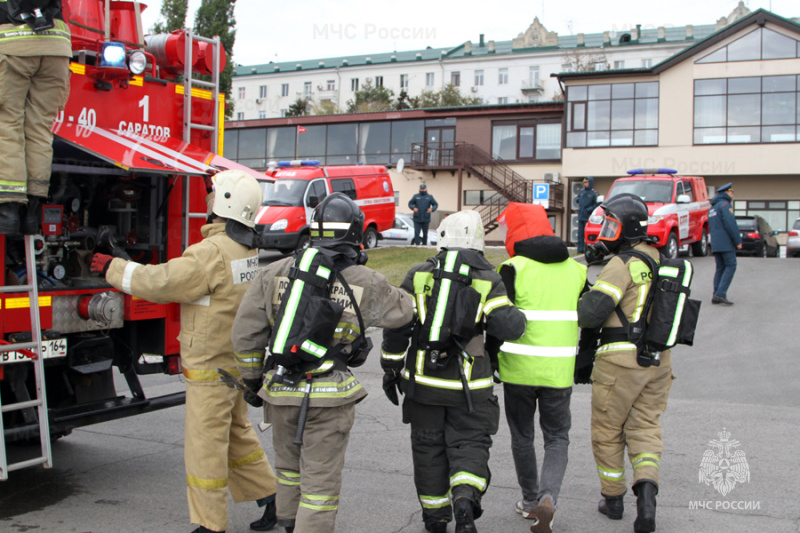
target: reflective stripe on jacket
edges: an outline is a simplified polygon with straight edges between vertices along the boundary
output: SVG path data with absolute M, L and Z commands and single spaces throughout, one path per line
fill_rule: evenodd
M 71 36 L 69 28 L 63 20 L 55 19 L 53 28 L 39 32 L 35 32 L 26 25 L 0 24 L 0 54 L 25 57 L 38 56 L 53 56 L 72 57 Z
M 500 381 L 521 385 L 563 388 L 572 386 L 579 329 L 577 321 L 577 302 L 586 282 L 586 267 L 571 259 L 562 262 L 545 264 L 518 255 L 502 263 L 515 269 L 515 304 L 525 314 L 527 321 L 526 332 L 519 340 L 504 342 L 498 355 Z

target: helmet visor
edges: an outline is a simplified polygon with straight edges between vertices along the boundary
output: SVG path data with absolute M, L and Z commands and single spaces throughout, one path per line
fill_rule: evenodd
M 598 238 L 598 240 L 611 241 L 616 241 L 620 237 L 622 228 L 621 222 L 612 216 L 605 216 Z

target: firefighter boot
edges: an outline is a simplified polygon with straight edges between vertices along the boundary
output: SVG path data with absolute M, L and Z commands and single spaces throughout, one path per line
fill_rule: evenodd
M 265 505 L 264 515 L 258 520 L 250 523 L 250 529 L 256 531 L 270 531 L 276 526 L 277 522 L 275 502 L 274 499 Z
M 19 216 L 20 204 L 16 202 L 4 202 L 0 204 L 0 234 L 11 235 L 18 234 L 20 226 L 20 218 Z
M 27 235 L 38 234 L 41 220 L 42 204 L 44 199 L 38 196 L 28 195 L 28 204 L 22 206 L 22 213 L 20 221 L 20 233 Z
M 474 507 L 472 501 L 467 498 L 462 497 L 455 500 L 454 505 L 453 503 L 456 524 L 455 533 L 477 533 L 474 521 Z
M 650 533 L 656 530 L 655 522 L 656 508 L 656 496 L 658 492 L 658 487 L 655 482 L 648 480 L 641 480 L 633 486 L 633 491 L 637 496 L 637 517 L 634 523 L 634 533 Z
M 447 522 L 438 521 L 436 522 L 426 523 L 425 526 L 426 531 L 433 533 L 447 533 Z
M 619 520 L 622 518 L 624 509 L 624 504 L 623 500 L 624 494 L 611 497 L 603 495 L 598 505 L 598 511 L 613 520 Z
M 226 533 L 225 531 L 219 532 L 214 531 L 204 527 L 205 526 L 199 526 L 198 528 L 192 531 L 192 533 Z

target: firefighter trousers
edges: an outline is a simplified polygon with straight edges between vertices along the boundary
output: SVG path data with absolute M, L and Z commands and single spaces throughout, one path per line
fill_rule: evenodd
M 496 396 L 492 395 L 488 400 L 474 402 L 475 413 L 469 414 L 466 405 L 450 406 L 431 405 L 419 403 L 406 397 L 403 404 L 403 422 L 411 424 L 411 439 L 415 484 L 425 523 L 452 521 L 451 501 L 465 496 L 472 501 L 476 519 L 481 513 L 481 498 L 489 486 L 491 474 L 488 465 L 492 436 L 498 431 L 499 417 L 499 404 Z
M 69 58 L 57 56 L 39 56 L 23 57 L 0 54 L 0 159 L 3 163 L 0 167 L 0 202 L 12 201 L 26 203 L 28 194 L 46 198 L 48 194 L 53 152 L 51 129 L 59 111 L 64 108 L 69 92 Z
M 310 407 L 302 437 L 302 445 L 294 444 L 300 412 L 300 406 L 287 406 L 267 405 L 268 419 L 273 425 L 273 442 L 275 451 L 278 488 L 277 492 L 276 509 L 280 527 L 294 525 L 294 533 L 334 533 L 346 450 L 355 415 L 355 402 L 335 407 Z
M 248 407 L 241 392 L 227 387 L 218 381 L 186 381 L 185 463 L 187 479 L 187 492 L 191 522 L 202 526 L 213 531 L 226 531 L 228 524 L 228 490 L 236 503 L 259 500 L 276 493 L 276 478 L 254 430 L 247 417 Z
M 626 444 L 634 475 L 634 483 L 646 479 L 658 483 L 660 460 L 663 448 L 661 433 L 660 416 L 666 408 L 669 392 L 673 378 L 670 361 L 662 361 L 661 366 L 629 368 L 616 365 L 598 357 L 593 370 L 591 430 L 593 452 L 601 484 L 601 493 L 606 496 L 618 496 L 626 492 L 624 455 Z

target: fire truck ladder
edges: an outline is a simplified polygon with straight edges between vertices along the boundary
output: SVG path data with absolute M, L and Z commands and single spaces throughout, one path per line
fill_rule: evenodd
M 191 30 L 187 30 L 186 41 L 184 75 L 184 100 L 183 141 L 190 144 L 193 130 L 209 131 L 211 140 L 211 150 L 214 154 L 218 152 L 220 114 L 219 109 L 220 54 L 221 44 L 219 36 L 211 39 L 194 34 Z M 211 125 L 192 123 L 192 99 L 194 86 L 210 90 L 212 97 L 213 118 Z M 193 47 L 194 41 L 204 42 L 210 45 L 206 53 L 213 53 L 211 81 L 196 79 L 192 78 L 192 66 L 194 62 Z M 184 181 L 184 211 L 187 215 L 184 222 L 183 243 L 183 250 L 188 246 L 189 224 L 190 219 L 207 218 L 206 212 L 190 212 L 190 176 L 185 176 Z
M 0 293 L 18 292 L 27 291 L 30 304 L 31 342 L 8 344 L 0 344 L 0 352 L 22 351 L 30 356 L 34 369 L 36 393 L 36 399 L 5 405 L 0 404 L 0 481 L 8 479 L 8 472 L 43 463 L 44 468 L 52 468 L 52 457 L 47 402 L 44 387 L 44 361 L 41 355 L 42 339 L 39 306 L 36 267 L 34 252 L 34 235 L 25 235 L 24 239 L 25 245 L 27 280 L 27 285 L 6 286 L 0 287 Z M 39 432 L 41 447 L 41 456 L 11 464 L 7 462 L 3 420 L 3 413 L 26 409 L 36 407 L 38 412 Z

